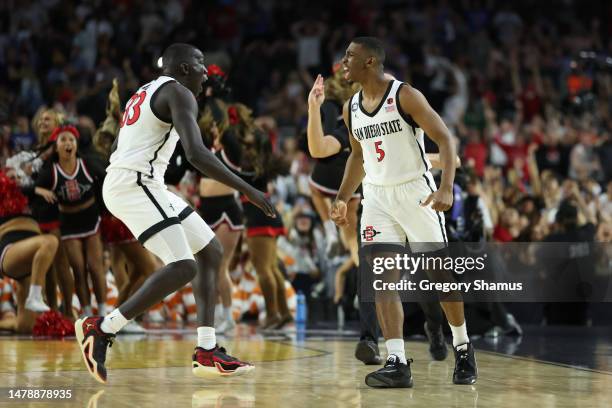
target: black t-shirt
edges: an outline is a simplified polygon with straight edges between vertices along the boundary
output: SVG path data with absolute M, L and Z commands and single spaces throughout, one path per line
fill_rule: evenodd
M 569 165 L 570 150 L 567 146 L 561 145 L 554 146 L 542 145 L 536 150 L 536 160 L 538 167 L 541 171 L 548 169 L 563 177 L 567 176 Z
M 544 242 L 561 242 L 572 243 L 593 242 L 596 232 L 596 227 L 593 223 L 588 223 L 582 226 L 574 228 L 570 230 L 551 234 L 544 238 Z
M 73 174 L 68 174 L 60 167 L 59 163 L 54 161 L 44 165 L 40 172 L 36 181 L 36 186 L 52 190 L 55 194 L 59 204 L 66 205 L 77 205 L 85 202 L 91 198 L 96 196 L 102 184 L 105 174 L 105 170 L 92 161 L 86 163 L 83 158 L 77 157 L 77 165 Z
M 538 256 L 540 265 L 546 272 L 548 285 L 552 285 L 553 291 L 560 299 L 577 301 L 585 282 L 592 285 L 595 268 L 595 261 L 593 243 L 597 227 L 593 223 L 588 224 L 565 231 L 551 234 L 545 238 Z
M 222 149 L 214 151 L 215 156 L 233 172 L 236 174 L 240 174 L 240 167 L 242 160 L 242 146 L 239 141 L 237 136 L 234 131 L 228 129 L 221 137 L 221 141 Z M 208 148 L 212 150 L 212 143 L 205 143 Z M 202 174 L 202 178 L 208 178 L 207 175 Z
M 321 107 L 321 111 L 323 134 L 331 136 L 337 139 L 341 146 L 340 152 L 331 156 L 317 159 L 317 163 L 339 165 L 345 166 L 344 165 L 350 153 L 350 148 L 349 133 L 342 117 L 342 106 L 335 102 L 331 101 L 325 101 Z

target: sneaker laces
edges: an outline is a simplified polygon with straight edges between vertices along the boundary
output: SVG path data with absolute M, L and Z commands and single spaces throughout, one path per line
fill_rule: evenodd
M 465 366 L 471 366 L 469 359 L 470 357 L 469 352 L 469 348 L 468 350 L 462 351 L 458 351 L 457 354 L 456 365 L 456 369 L 462 371 L 468 368 Z
M 223 354 L 227 361 L 237 362 L 241 361 L 240 360 L 228 354 L 227 353 L 226 349 L 223 347 L 217 347 L 217 351 Z
M 400 358 L 395 355 L 391 354 L 393 355 L 389 355 L 386 361 L 385 366 L 386 367 L 389 365 L 393 365 L 397 362 L 396 361 L 401 363 Z M 413 363 L 413 358 L 408 358 L 407 360 L 406 358 L 407 364 L 409 364 Z
M 114 342 L 115 336 L 110 334 L 106 334 L 100 337 L 98 345 L 101 347 L 94 347 L 94 356 L 97 361 L 104 363 L 106 358 L 106 353 L 107 347 L 111 348 Z

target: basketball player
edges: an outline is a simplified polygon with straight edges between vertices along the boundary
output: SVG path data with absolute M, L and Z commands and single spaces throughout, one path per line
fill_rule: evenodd
M 401 81 L 385 79 L 383 68 L 385 53 L 381 41 L 371 37 L 358 37 L 350 43 L 343 60 L 345 78 L 360 84 L 362 89 L 343 106 L 343 116 L 349 132 L 352 149 L 338 195 L 332 206 L 332 217 L 339 226 L 346 223 L 347 202 L 362 181 L 364 198 L 361 225 L 363 236 L 373 243 L 402 243 L 408 241 L 415 252 L 416 243 L 446 243 L 443 216 L 438 212 L 447 210 L 452 206 L 453 194 L 452 189 L 455 170 L 455 149 L 448 129 L 420 92 Z M 412 386 L 412 375 L 405 354 L 402 326 L 403 314 L 401 302 L 376 299 L 377 313 L 386 342 L 388 358 L 384 367 L 366 376 L 366 384 L 373 387 L 399 388 Z M 441 302 L 451 329 L 456 360 L 453 379 L 454 384 L 474 384 L 478 375 L 473 347 L 469 341 L 465 323 L 462 302 Z M 434 182 L 430 172 L 431 164 L 424 153 L 423 144 L 424 132 L 439 146 L 441 166 L 443 170 L 440 189 L 436 191 Z
M 241 192 L 268 216 L 274 216 L 274 209 L 262 193 L 247 184 L 232 173 L 204 146 L 196 120 L 198 109 L 196 99 L 207 76 L 202 52 L 191 45 L 177 43 L 167 47 L 162 56 L 163 75 L 140 88 L 127 103 L 116 142 L 116 149 L 111 157 L 103 187 L 103 198 L 110 212 L 125 223 L 142 244 L 162 260 L 165 266 L 153 273 L 128 300 L 106 317 L 84 317 L 75 323 L 76 335 L 87 367 L 91 375 L 100 382 L 105 383 L 107 378 L 105 364 L 107 348 L 111 345 L 116 333 L 131 320 L 192 280 L 197 309 L 198 339 L 192 362 L 194 375 L 206 378 L 244 374 L 252 370 L 253 366 L 228 355 L 223 348 L 217 346 L 214 327 L 214 309 L 217 296 L 215 279 L 222 256 L 221 246 L 208 226 L 191 207 L 164 186 L 164 173 L 179 138 L 191 164 L 200 171 Z

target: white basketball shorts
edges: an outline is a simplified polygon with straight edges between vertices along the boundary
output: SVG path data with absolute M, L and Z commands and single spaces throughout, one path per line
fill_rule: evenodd
M 124 169 L 112 169 L 107 172 L 103 187 L 103 196 L 104 202 L 109 211 L 126 225 L 132 233 L 145 247 L 156 255 L 166 264 L 186 259 L 194 259 L 193 255 L 206 246 L 214 238 L 214 233 L 198 214 L 181 198 L 168 190 L 162 182 L 135 171 Z
M 363 209 L 361 219 L 361 243 L 365 245 L 375 243 L 391 243 L 403 245 L 407 240 L 413 252 L 428 252 L 446 247 L 447 241 L 444 217 L 442 213 L 433 210 L 430 206 L 424 208 L 419 204 L 437 189 L 431 173 L 428 172 L 420 178 L 401 184 L 390 186 L 380 186 L 363 183 Z

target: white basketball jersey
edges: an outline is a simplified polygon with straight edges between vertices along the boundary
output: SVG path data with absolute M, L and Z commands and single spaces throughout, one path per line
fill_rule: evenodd
M 166 169 L 179 139 L 178 134 L 171 123 L 167 123 L 158 117 L 152 108 L 151 102 L 154 95 L 163 85 L 176 80 L 167 76 L 160 76 L 155 80 L 139 88 L 126 104 L 124 113 L 120 125 L 117 148 L 110 157 L 110 164 L 107 169 L 127 169 L 139 172 L 145 176 L 163 182 Z
M 387 90 L 378 107 L 371 113 L 366 112 L 362 104 L 362 91 L 355 94 L 350 101 L 349 127 L 352 135 L 360 142 L 362 148 L 365 174 L 364 183 L 384 186 L 400 184 L 422 177 L 431 167 L 424 150 L 424 133 L 409 115 L 402 111 L 398 99 L 401 81 L 391 80 Z

